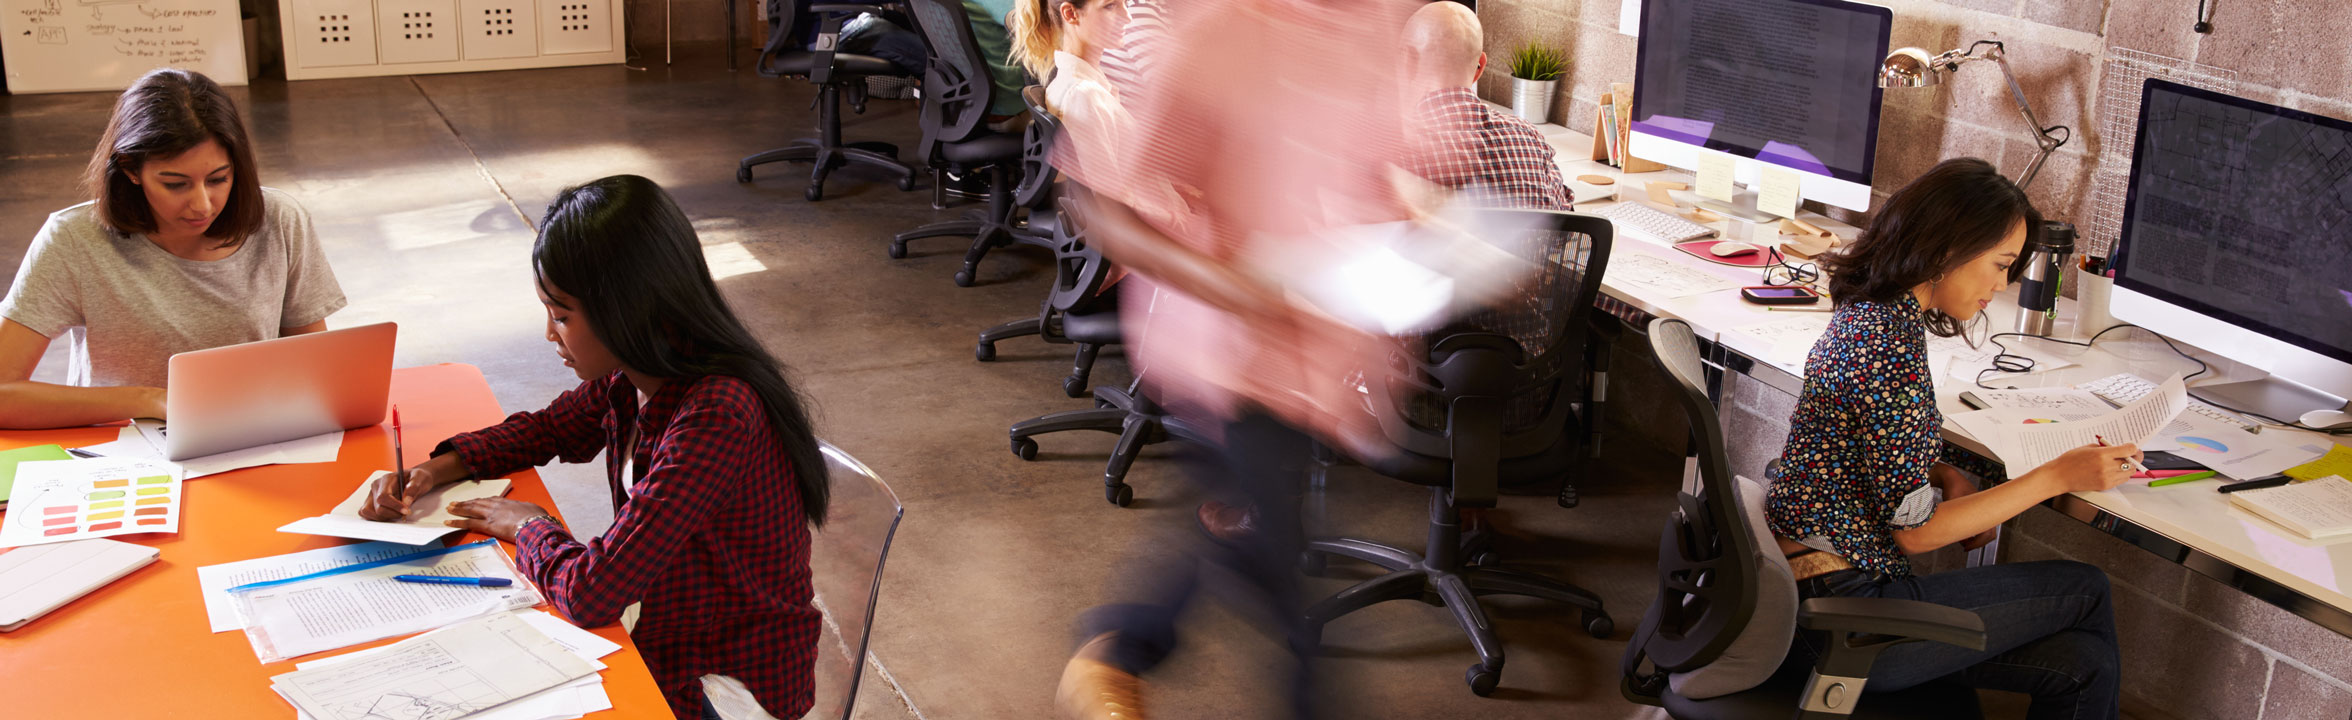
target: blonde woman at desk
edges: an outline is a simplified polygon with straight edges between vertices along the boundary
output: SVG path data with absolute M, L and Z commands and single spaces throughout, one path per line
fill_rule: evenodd
M 0 308 L 0 430 L 75 426 L 140 417 L 164 418 L 167 361 L 174 354 L 325 330 L 325 318 L 347 304 L 305 210 L 288 195 L 260 185 L 253 150 L 234 104 L 214 81 L 190 70 L 160 69 L 143 76 L 121 95 L 89 163 L 86 179 L 90 201 L 52 213 L 32 242 Z M 66 385 L 33 382 L 32 372 L 51 343 L 62 338 L 68 347 Z
M 1086 177 L 1079 167 L 1100 166 L 1102 172 L 1116 172 L 1117 153 L 1131 123 L 1118 91 L 1099 66 L 1105 51 L 1118 46 L 1129 18 L 1126 5 L 1119 0 L 1020 0 L 1011 17 L 1014 42 L 1011 58 L 1024 65 L 1034 78 L 1049 78 L 1046 88 L 1047 104 L 1069 132 L 1072 146 L 1061 149 L 1053 160 L 1060 171 L 1078 178 Z
M 539 411 L 518 413 L 494 427 L 455 436 L 398 482 L 379 482 L 363 517 L 398 517 L 422 493 L 470 477 L 497 477 L 557 459 L 581 463 L 604 452 L 615 511 L 614 524 L 599 537 L 582 540 L 537 505 L 498 497 L 455 503 L 456 525 L 516 544 L 522 569 L 546 591 L 551 604 L 581 626 L 627 625 L 676 717 L 751 720 L 801 717 L 813 705 L 813 665 L 821 619 L 811 600 L 810 527 L 824 522 L 829 498 L 827 467 L 798 393 L 785 379 L 784 369 L 739 321 L 714 285 L 690 221 L 663 190 L 646 178 L 624 174 L 565 190 L 552 202 L 531 255 L 551 343 L 582 383 Z
M 1981 492 L 1959 470 L 1938 461 L 1941 423 L 1925 351 L 1925 335 L 1954 336 L 2016 277 L 2021 246 L 2042 218 L 2019 189 L 1981 159 L 1944 161 L 1893 195 L 1847 255 L 1827 261 L 1836 308 L 1827 331 L 1808 356 L 1804 385 L 1767 502 L 1767 520 L 1796 574 L 1800 597 L 1888 597 L 1936 603 L 1979 613 L 1989 634 L 1984 651 L 1922 641 L 1888 648 L 1872 667 L 1871 690 L 1896 690 L 1948 677 L 1975 687 L 2029 693 L 2032 718 L 2113 718 L 2118 716 L 2119 662 L 2108 578 L 2097 566 L 2061 561 L 2004 564 L 1916 576 L 1906 557 L 1951 545 L 1981 546 L 1999 524 L 2056 495 L 2112 488 L 2126 479 L 2140 454 L 2134 446 L 2083 447 Z M 1787 662 L 1811 665 L 1827 640 L 1800 630 Z

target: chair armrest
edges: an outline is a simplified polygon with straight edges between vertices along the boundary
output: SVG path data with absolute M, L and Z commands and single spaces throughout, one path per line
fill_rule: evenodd
M 883 6 L 875 4 L 839 4 L 829 3 L 827 4 L 813 4 L 807 8 L 810 12 L 822 13 L 845 12 L 855 13 L 866 12 L 872 12 L 887 9 Z
M 1802 603 L 1798 616 L 1798 627 L 1811 630 L 1891 636 L 1901 638 L 1933 641 L 1973 650 L 1982 650 L 1987 639 L 1982 618 L 1974 613 L 1956 608 L 1919 601 L 1883 598 L 1844 598 L 1826 597 L 1808 599 Z

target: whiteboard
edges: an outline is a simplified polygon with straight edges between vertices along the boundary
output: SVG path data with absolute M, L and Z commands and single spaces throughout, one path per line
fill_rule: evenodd
M 0 58 L 5 60 L 5 87 L 12 93 L 122 90 L 148 71 L 163 67 L 178 67 L 198 71 L 224 85 L 242 85 L 248 82 L 237 0 L 0 0 Z

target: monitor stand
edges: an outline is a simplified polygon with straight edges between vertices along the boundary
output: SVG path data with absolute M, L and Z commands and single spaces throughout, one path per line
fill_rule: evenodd
M 2340 425 L 2352 425 L 2352 404 L 2342 399 L 2275 376 L 2256 380 L 2201 386 L 2195 389 L 2197 394 L 2210 402 L 2286 422 L 2300 421 L 2309 426 L 2324 429 Z
M 1781 217 L 1758 210 L 1759 193 L 1747 188 L 1737 188 L 1732 202 L 1725 202 L 1703 197 L 1692 191 L 1695 205 L 1726 217 L 1735 218 L 1758 224 L 1777 222 Z

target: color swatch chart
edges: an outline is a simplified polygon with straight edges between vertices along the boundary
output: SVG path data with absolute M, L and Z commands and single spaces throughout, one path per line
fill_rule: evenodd
M 177 532 L 183 487 L 183 471 L 176 466 L 147 459 L 121 458 L 97 458 L 23 463 L 18 468 L 5 522 L 0 524 L 0 548 L 137 533 Z

